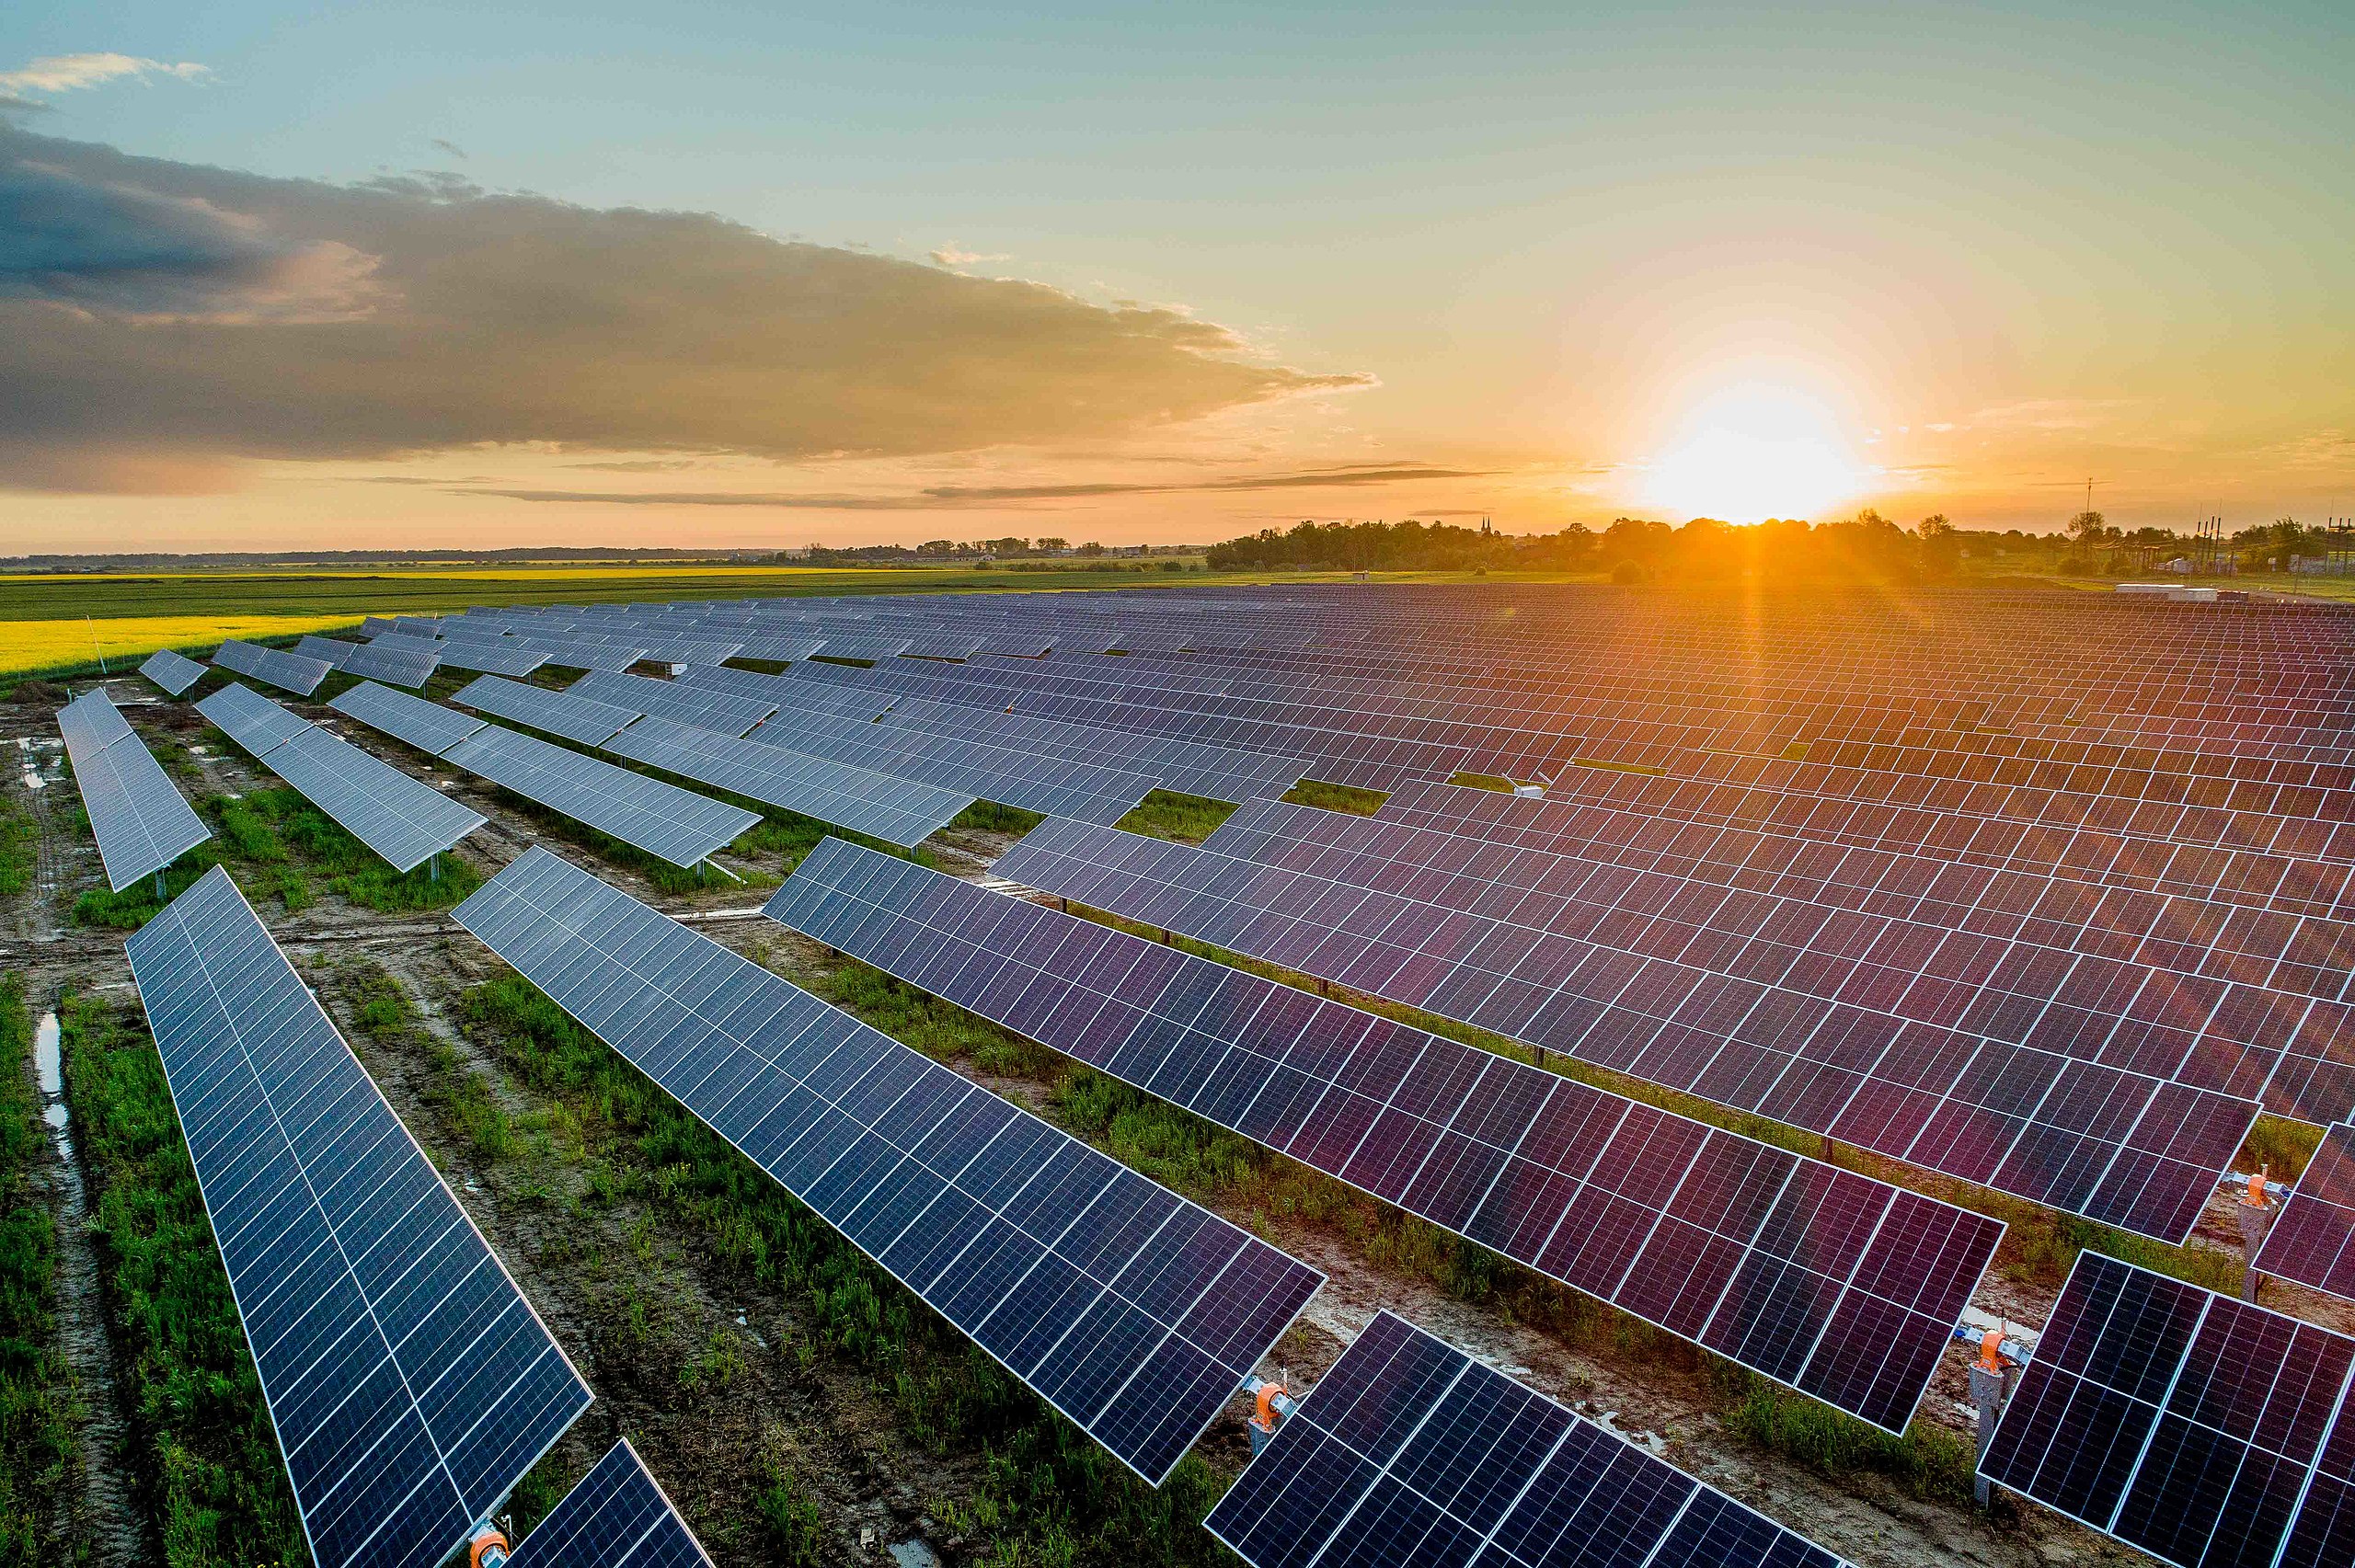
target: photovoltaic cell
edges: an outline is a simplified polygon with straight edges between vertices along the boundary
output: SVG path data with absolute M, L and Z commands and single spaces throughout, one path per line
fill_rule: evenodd
M 769 805 L 904 847 L 916 845 L 975 803 L 973 796 L 651 716 L 642 717 L 604 743 L 607 751 Z
M 2088 1251 L 2080 1256 L 1979 1468 L 1989 1478 L 2182 1568 L 2275 1563 L 2310 1568 L 2355 1561 L 2355 1422 L 2348 1413 L 2355 1340 Z
M 776 711 L 775 704 L 713 690 L 616 672 L 592 671 L 573 681 L 567 692 L 619 707 L 738 738 Z
M 406 693 L 364 681 L 341 692 L 327 704 L 338 711 L 430 753 L 439 755 L 484 727 L 484 721 Z
M 595 745 L 608 738 L 638 716 L 635 711 L 566 692 L 557 692 L 487 675 L 479 677 L 455 694 L 454 702 L 585 744 Z
M 858 659 L 879 662 L 895 657 L 910 646 L 912 639 L 906 637 L 845 634 L 827 636 L 815 656 L 828 658 Z
M 103 688 L 96 688 L 58 712 L 58 722 L 110 888 L 117 892 L 168 864 L 212 835 L 113 705 Z
M 678 1515 L 673 1505 L 647 1471 L 628 1439 L 617 1443 L 516 1548 L 507 1560 L 511 1568 L 709 1568 L 710 1560 Z
M 259 757 L 310 726 L 308 721 L 247 687 L 232 681 L 196 704 L 199 713 L 252 755 Z
M 442 754 L 442 759 L 515 793 L 682 866 L 694 865 L 761 821 L 758 815 L 496 726 L 487 726 Z
M 832 839 L 811 852 L 765 910 L 790 927 L 1820 1399 L 1901 1433 L 2005 1229 L 1999 1222 L 1190 955 Z
M 695 667 L 678 679 L 688 688 L 728 692 L 796 711 L 817 711 L 861 720 L 871 720 L 893 704 L 891 692 L 857 687 L 847 688 L 803 679 L 718 667 Z
M 140 673 L 170 695 L 178 697 L 202 678 L 206 669 L 203 665 L 169 649 L 157 649 L 140 666 Z
M 441 658 L 434 646 L 421 647 L 410 643 L 396 644 L 389 638 L 384 643 L 357 647 L 338 667 L 346 673 L 407 687 L 420 687 L 433 673 Z
M 645 656 L 644 646 L 597 643 L 577 638 L 545 638 L 525 634 L 513 640 L 546 656 L 546 661 L 559 667 L 584 670 L 626 670 Z
M 1384 1310 L 1358 1336 L 1211 1511 L 1205 1528 L 1254 1568 L 1384 1564 L 1385 1568 L 1835 1568 L 1840 1559 L 1720 1493 Z
M 304 696 L 309 696 L 334 668 L 327 661 L 280 649 L 260 647 L 239 640 L 230 640 L 217 647 L 212 663 Z
M 436 1568 L 589 1403 L 590 1392 L 223 870 L 215 867 L 130 939 L 128 954 L 258 1373 L 314 1559 L 320 1568 Z
M 2346 1299 L 2355 1299 L 2355 1126 L 2341 1122 L 2331 1126 L 2272 1223 L 2253 1266 L 2259 1272 L 2292 1280 Z
M 474 894 L 455 911 L 458 921 L 1132 1469 L 1157 1484 L 1321 1283 L 1321 1276 L 785 980 L 536 847 Z
M 969 738 L 937 736 L 814 712 L 780 714 L 753 730 L 748 738 L 1036 812 L 1107 824 L 1120 820 L 1155 788 L 1155 780 L 1139 773 L 1028 754 Z

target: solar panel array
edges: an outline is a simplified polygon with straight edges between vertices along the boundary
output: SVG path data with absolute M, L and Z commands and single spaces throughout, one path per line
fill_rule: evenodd
M 484 674 L 455 693 L 454 702 L 590 746 L 601 743 L 627 725 L 637 715 L 635 710 L 598 702 L 587 696 L 523 684 Z
M 434 673 L 441 658 L 437 647 L 388 638 L 355 648 L 337 667 L 345 673 L 408 687 L 421 687 Z
M 751 739 L 741 739 L 655 717 L 642 717 L 603 744 L 609 751 L 735 794 L 903 847 L 919 843 L 974 804 L 974 796 L 839 763 Z
M 265 648 L 237 640 L 223 642 L 216 649 L 212 661 L 217 667 L 227 669 L 303 696 L 310 696 L 334 667 L 326 660 L 275 648 Z
M 1253 1568 L 1378 1563 L 1398 1568 L 1533 1568 L 1603 1563 L 1637 1568 L 1835 1568 L 1839 1559 L 1752 1510 L 1384 1310 L 1358 1336 L 1210 1512 L 1205 1528 Z
M 833 839 L 810 853 L 768 904 L 766 913 L 802 933 L 1814 1396 L 1901 1433 L 2004 1230 L 2001 1223 L 1274 982 Z
M 2341 1122 L 2329 1127 L 2271 1223 L 2253 1266 L 2260 1273 L 2295 1281 L 2349 1299 L 2355 1299 L 2355 1126 Z
M 649 715 L 739 738 L 775 712 L 775 704 L 726 692 L 615 672 L 593 671 L 573 681 L 567 692 L 643 715 Z
M 476 892 L 455 913 L 463 925 L 1134 1471 L 1158 1483 L 1292 1320 L 1322 1276 L 788 982 L 536 847 Z
M 140 673 L 171 696 L 178 697 L 201 679 L 206 670 L 203 665 L 169 649 L 158 649 L 140 665 Z
M 322 1568 L 435 1568 L 495 1506 L 590 1402 L 589 1391 L 221 867 L 215 867 L 130 939 L 128 952 L 268 1403 L 314 1560 Z
M 327 704 L 334 709 L 433 755 L 439 755 L 486 726 L 483 721 L 407 693 L 363 681 L 341 692 Z
M 440 664 L 449 669 L 493 674 L 519 679 L 529 675 L 549 661 L 545 652 L 502 643 L 452 639 L 441 644 Z
M 442 760 L 679 866 L 694 866 L 762 820 L 756 813 L 708 798 L 536 738 L 495 726 L 486 726 L 442 754 Z
M 1452 855 L 1361 861 L 1311 838 L 1307 853 L 1253 859 L 1144 839 L 1056 821 L 1034 832 L 999 862 L 999 874 L 1069 898 L 1954 1175 L 2176 1242 L 2187 1233 L 2257 1113 L 2254 1102 L 2175 1080 L 2151 1052 L 2106 1054 L 2099 1005 L 2113 999 L 2131 1027 L 2135 992 L 2085 993 L 2069 1006 L 2032 1008 L 1970 986 L 1968 972 L 1908 970 L 1936 946 L 1869 940 L 1826 912 L 1777 910 L 1770 899 L 1618 878 L 1616 905 L 1587 897 L 1604 877 L 1534 866 L 1529 887 L 1481 880 L 1518 852 L 1440 835 Z M 1246 828 L 1313 818 L 1340 833 L 1381 825 L 1273 803 L 1258 803 Z M 1983 972 L 2004 955 L 1983 944 L 1972 955 Z M 2138 1030 L 2165 1048 L 2164 1017 Z
M 400 872 L 406 873 L 454 844 L 487 820 L 481 814 L 244 687 L 231 683 L 199 704 L 198 710 L 256 758 Z
M 780 715 L 750 732 L 750 738 L 1032 811 L 1106 823 L 1120 820 L 1157 786 L 1153 778 L 1097 765 L 1051 759 L 970 738 L 926 735 L 900 727 L 857 721 L 810 710 Z
M 672 1504 L 643 1465 L 632 1445 L 626 1439 L 616 1444 L 533 1529 L 507 1558 L 510 1568 L 709 1568 L 710 1559 L 679 1517 Z
M 98 686 L 59 711 L 57 720 L 110 889 L 119 891 L 167 865 L 212 835 L 114 706 L 103 687 Z
M 1979 1469 L 1991 1479 L 2182 1568 L 2230 1562 L 2307 1568 L 2355 1560 L 2355 1417 L 2349 1414 L 2355 1340 L 2088 1251 L 2077 1262 Z

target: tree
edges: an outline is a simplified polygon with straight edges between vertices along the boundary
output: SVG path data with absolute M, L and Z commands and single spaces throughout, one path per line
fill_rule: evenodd
M 1068 540 L 1061 537 L 1046 536 L 1038 539 L 1036 543 L 1039 553 L 1051 555 L 1059 554 L 1067 549 L 1069 545 Z
M 1092 558 L 1102 556 L 1106 552 L 1106 548 L 1101 543 L 1090 542 L 1078 546 L 1077 553 L 1080 556 Z
M 2074 515 L 2064 526 L 2069 536 L 2080 543 L 2099 543 L 2105 535 L 2106 521 L 2103 514 L 2097 510 L 2087 509 Z
M 957 547 L 953 542 L 946 539 L 925 542 L 918 546 L 918 554 L 928 556 L 936 555 L 946 556 L 956 553 Z
M 1028 552 L 1030 543 L 1026 539 L 1018 537 L 1005 537 L 982 542 L 983 549 L 993 555 L 1001 556 L 1020 555 Z

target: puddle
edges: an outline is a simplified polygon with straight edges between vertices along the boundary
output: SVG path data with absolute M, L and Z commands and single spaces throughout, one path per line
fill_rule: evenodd
M 54 1204 L 58 1257 L 58 1331 L 77 1386 L 82 1443 L 83 1505 L 75 1527 L 87 1536 L 90 1562 L 98 1568 L 127 1568 L 150 1561 L 144 1517 L 134 1502 L 128 1460 L 129 1433 L 115 1384 L 112 1350 L 100 1297 L 97 1256 L 87 1232 L 89 1212 L 86 1188 L 71 1134 L 62 1069 L 60 1021 L 53 1011 L 43 1013 L 35 1031 L 34 1061 L 46 1121 L 56 1150 Z
M 886 1548 L 898 1568 L 940 1568 L 940 1560 L 925 1540 L 913 1538 L 905 1540 L 891 1543 Z

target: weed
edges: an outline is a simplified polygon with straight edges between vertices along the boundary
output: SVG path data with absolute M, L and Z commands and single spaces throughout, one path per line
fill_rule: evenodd
M 47 1138 L 27 1068 L 30 1037 L 20 976 L 0 974 L 0 1565 L 27 1568 L 53 1555 L 50 1543 L 66 1536 L 73 1507 L 66 1484 L 76 1461 L 76 1402 L 69 1370 L 55 1346 L 57 1240 L 51 1210 L 33 1187 L 32 1170 Z
M 1126 831 L 1186 843 L 1199 843 L 1217 830 L 1236 808 L 1230 803 L 1156 788 L 1114 826 Z
M 1373 815 L 1388 797 L 1385 793 L 1304 779 L 1280 797 L 1283 802 L 1356 815 Z

